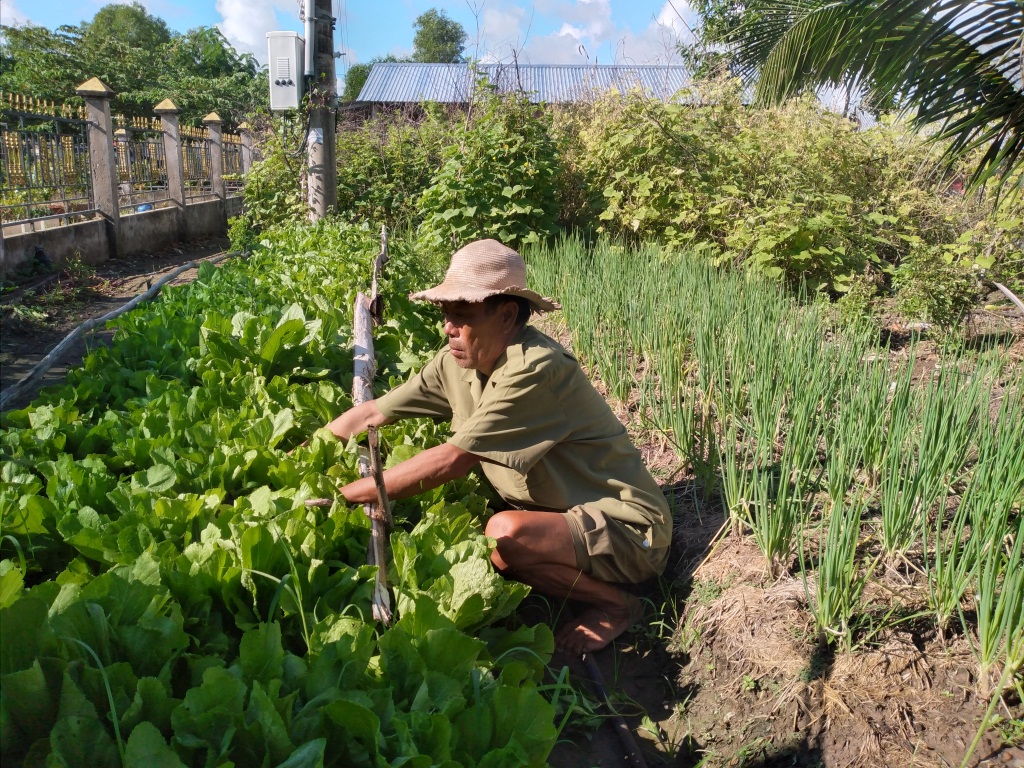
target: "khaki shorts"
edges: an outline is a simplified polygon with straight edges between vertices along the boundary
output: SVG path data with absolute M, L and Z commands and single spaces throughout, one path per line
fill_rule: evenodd
M 638 583 L 660 575 L 664 571 L 668 558 L 668 546 L 652 550 L 645 539 L 646 529 L 611 518 L 602 512 L 582 505 L 571 508 L 565 513 L 574 543 L 578 567 L 584 572 L 602 581 L 617 583 Z

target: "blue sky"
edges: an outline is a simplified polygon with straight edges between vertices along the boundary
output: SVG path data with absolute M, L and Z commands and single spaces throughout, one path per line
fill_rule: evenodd
M 469 36 L 467 54 L 486 61 L 510 62 L 514 58 L 525 64 L 564 63 L 676 63 L 673 53 L 675 41 L 688 38 L 688 27 L 693 25 L 693 13 L 684 0 L 382 0 L 333 0 L 339 22 L 335 45 L 346 55 L 339 61 L 339 76 L 343 74 L 344 62 L 357 63 L 381 54 L 407 55 L 412 49 L 414 19 L 432 6 L 443 10 L 465 28 Z M 262 63 L 266 58 L 265 32 L 277 29 L 301 31 L 298 0 L 140 0 L 150 13 L 164 19 L 172 29 L 183 31 L 196 26 L 217 26 L 237 49 L 254 53 Z M 0 24 L 34 23 L 51 28 L 90 20 L 105 0 L 0 0 Z

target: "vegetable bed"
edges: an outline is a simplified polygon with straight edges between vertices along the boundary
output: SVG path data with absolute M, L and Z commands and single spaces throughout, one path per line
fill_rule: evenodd
M 360 506 L 305 507 L 305 499 L 333 495 L 337 486 L 356 477 L 356 452 L 323 432 L 294 447 L 351 403 L 351 307 L 379 244 L 368 229 L 324 224 L 274 230 L 250 259 L 201 269 L 195 282 L 117 320 L 114 345 L 93 351 L 64 387 L 50 391 L 25 410 L 5 414 L 0 439 L 3 460 L 0 517 L 0 744 L 6 764 L 80 766 L 542 766 L 556 738 L 554 692 L 539 684 L 554 642 L 547 626 L 521 626 L 509 617 L 528 589 L 494 574 L 482 526 L 486 497 L 473 476 L 396 505 L 390 572 L 399 619 L 391 628 L 372 623 L 370 607 L 374 568 L 365 564 L 370 525 Z M 389 320 L 376 333 L 379 381 L 384 388 L 421 363 L 437 337 L 437 318 L 404 298 L 415 282 L 414 264 L 398 248 L 388 289 Z M 440 426 L 418 420 L 382 430 L 385 452 L 392 464 L 444 439 Z

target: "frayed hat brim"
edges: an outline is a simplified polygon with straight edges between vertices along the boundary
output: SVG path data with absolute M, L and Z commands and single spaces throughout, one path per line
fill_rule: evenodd
M 510 295 L 517 296 L 527 299 L 535 311 L 542 313 L 562 309 L 558 303 L 543 297 L 531 290 L 512 286 L 501 290 L 475 289 L 465 285 L 454 286 L 443 282 L 433 288 L 410 294 L 409 299 L 419 301 L 427 301 L 435 303 L 461 301 L 476 303 L 497 295 Z

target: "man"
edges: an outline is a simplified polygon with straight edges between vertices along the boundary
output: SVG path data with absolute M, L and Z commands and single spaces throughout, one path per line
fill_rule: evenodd
M 464 475 L 477 465 L 511 508 L 493 515 L 485 532 L 497 542 L 491 560 L 498 571 L 552 597 L 580 600 L 588 610 L 557 632 L 556 643 L 561 650 L 578 655 L 602 648 L 642 616 L 638 599 L 615 584 L 640 582 L 661 574 L 667 560 L 672 521 L 666 501 L 622 426 L 582 372 L 577 362 L 555 341 L 526 324 L 530 314 L 560 308 L 526 287 L 526 266 L 520 254 L 492 239 L 472 242 L 454 254 L 443 283 L 410 297 L 439 304 L 449 345 L 412 378 L 383 397 L 349 409 L 327 426 L 343 441 L 371 426 L 380 426 L 404 417 L 425 416 L 452 421 L 452 436 L 447 443 L 426 450 L 383 473 L 388 497 L 405 498 Z M 363 478 L 339 489 L 348 502 L 361 503 L 377 499 L 373 478 Z

